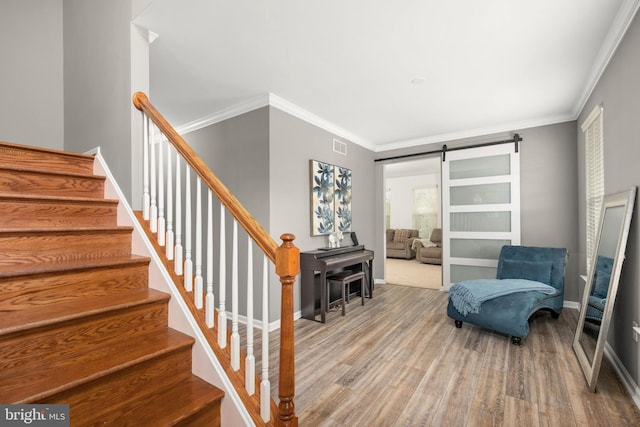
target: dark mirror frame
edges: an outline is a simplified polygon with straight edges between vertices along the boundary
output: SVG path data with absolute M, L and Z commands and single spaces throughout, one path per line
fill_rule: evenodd
M 573 342 L 573 349 L 582 368 L 590 391 L 595 392 L 605 344 L 616 298 L 621 271 L 624 258 L 631 219 L 633 211 L 636 192 L 636 187 L 632 187 L 630 190 L 623 192 L 605 196 L 603 200 L 600 217 L 600 222 L 595 246 L 582 299 L 578 322 Z M 603 314 L 598 331 L 596 324 L 597 338 L 594 348 L 585 349 L 581 342 L 581 338 L 585 330 L 585 324 L 588 304 L 594 283 L 596 268 L 604 224 L 608 210 L 622 206 L 624 213 L 618 231 L 617 242 Z

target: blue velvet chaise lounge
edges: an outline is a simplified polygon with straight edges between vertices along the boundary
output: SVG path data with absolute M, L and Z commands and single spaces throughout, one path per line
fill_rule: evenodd
M 567 251 L 563 248 L 555 248 L 516 246 L 502 246 L 498 262 L 496 279 L 467 280 L 454 284 L 450 289 L 447 313 L 455 322 L 456 327 L 461 328 L 464 322 L 511 336 L 513 344 L 519 345 L 522 339 L 529 335 L 529 319 L 532 314 L 541 309 L 548 309 L 556 320 L 562 311 L 564 299 L 564 280 L 567 257 Z

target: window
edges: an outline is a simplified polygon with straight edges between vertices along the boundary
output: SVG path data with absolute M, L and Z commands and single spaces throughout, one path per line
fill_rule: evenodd
M 387 187 L 385 194 L 385 229 L 390 229 L 390 222 L 391 204 L 390 197 L 391 189 Z
M 587 271 L 589 271 L 594 249 L 595 248 L 602 201 L 604 194 L 604 170 L 603 147 L 603 109 L 602 105 L 597 105 L 581 126 L 585 136 L 585 157 L 586 217 L 586 257 Z
M 438 228 L 438 216 L 440 208 L 438 187 L 423 187 L 413 189 L 413 209 L 412 218 L 413 228 L 419 230 L 419 238 L 429 239 L 433 228 Z

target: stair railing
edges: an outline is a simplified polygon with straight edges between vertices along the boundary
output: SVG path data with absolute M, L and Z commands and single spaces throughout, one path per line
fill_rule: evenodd
M 225 350 L 216 353 L 228 355 L 233 377 L 244 377 L 242 397 L 245 404 L 255 422 L 280 426 L 297 426 L 294 401 L 295 380 L 294 371 L 293 286 L 299 270 L 299 250 L 293 243 L 295 235 L 282 233 L 280 247 L 273 239 L 155 108 L 144 93 L 138 92 L 133 95 L 133 105 L 143 113 L 143 201 L 142 216 L 152 233 L 157 234 L 157 245 L 165 248 L 165 256 L 173 265 L 173 276 L 182 278 L 183 289 L 192 296 L 197 315 L 203 315 L 206 327 L 217 331 L 217 342 L 209 343 Z M 272 400 L 270 396 L 269 365 L 269 301 L 268 268 L 269 262 L 273 263 L 281 284 L 281 302 L 278 394 L 280 399 L 276 414 L 271 413 Z M 263 253 L 261 292 L 262 329 L 261 376 L 259 391 L 254 390 L 256 383 L 254 345 L 254 309 L 253 246 L 254 242 Z M 245 358 L 241 360 L 239 310 L 238 223 L 247 234 L 246 307 L 246 343 Z M 226 286 L 229 281 L 226 270 L 226 211 L 232 215 L 231 262 L 231 332 L 227 331 L 227 303 Z M 214 308 L 214 256 L 213 195 L 219 200 L 218 252 L 218 309 Z M 259 402 L 259 420 L 250 407 Z M 202 188 L 204 184 L 207 195 L 206 206 L 203 208 Z M 161 140 L 169 143 L 157 143 L 156 130 L 160 132 Z M 206 212 L 206 235 L 203 229 L 203 212 Z M 196 187 L 194 192 L 191 183 L 194 174 Z M 191 226 L 195 216 L 195 228 Z M 192 251 L 193 238 L 196 246 Z

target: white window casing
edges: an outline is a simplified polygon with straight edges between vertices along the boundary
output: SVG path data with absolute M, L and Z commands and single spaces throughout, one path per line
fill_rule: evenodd
M 597 232 L 601 206 L 605 191 L 604 182 L 603 126 L 603 105 L 599 104 L 593 110 L 581 126 L 583 132 L 585 137 L 585 191 L 586 209 L 585 213 L 586 223 L 586 255 L 587 271 L 589 271 L 594 249 L 596 245 Z

